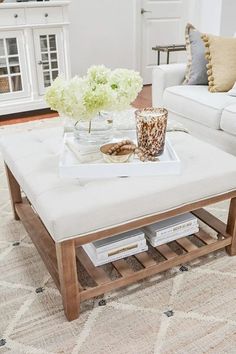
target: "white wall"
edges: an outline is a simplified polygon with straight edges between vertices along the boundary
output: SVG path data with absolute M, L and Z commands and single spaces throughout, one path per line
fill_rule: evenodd
M 184 25 L 185 27 L 187 22 L 188 22 L 192 24 L 197 28 L 199 28 L 200 22 L 201 3 L 201 0 L 183 0 L 184 5 L 187 10 L 185 13 L 185 18 L 183 18 L 184 22 L 185 22 Z
M 235 34 L 236 30 L 236 18 L 235 20 L 236 12 L 236 0 L 222 0 L 222 10 L 221 27 L 220 34 L 224 36 L 232 36 Z
M 135 29 L 136 23 L 136 0 L 72 0 L 70 8 L 70 39 L 72 70 L 72 74 L 77 74 L 81 75 L 85 73 L 88 67 L 94 64 L 103 64 L 112 68 L 121 67 L 131 68 L 135 69 L 137 67 L 136 42 L 136 33 Z
M 198 0 L 198 6 L 200 6 L 200 15 L 199 30 L 206 33 L 212 33 L 210 34 L 220 35 L 221 18 L 222 4 L 222 0 Z
M 70 8 L 70 39 L 72 74 L 84 75 L 88 67 L 94 64 L 104 64 L 112 68 L 123 67 L 139 70 L 141 69 L 140 61 L 141 57 L 139 50 L 140 44 L 138 40 L 141 27 L 137 20 L 141 5 L 141 0 L 72 0 Z M 236 0 L 183 0 L 185 8 L 187 9 L 183 19 L 184 22 L 190 22 L 197 27 L 200 31 L 217 35 L 232 36 L 236 31 L 236 23 L 235 19 L 236 7 Z
M 236 31 L 236 23 L 235 19 L 236 9 L 236 0 L 195 0 L 195 7 L 196 11 L 199 11 L 199 22 L 196 24 L 200 31 L 217 35 L 228 36 L 233 36 Z

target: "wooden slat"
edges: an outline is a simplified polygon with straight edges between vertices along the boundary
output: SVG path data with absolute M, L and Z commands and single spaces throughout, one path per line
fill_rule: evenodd
M 164 220 L 177 215 L 183 214 L 187 212 L 192 212 L 201 208 L 218 202 L 236 197 L 236 191 L 232 191 L 227 193 L 189 204 L 180 207 L 167 212 L 159 213 L 150 216 L 146 216 L 137 220 L 131 221 L 118 226 L 115 226 L 105 230 L 98 231 L 82 236 L 81 235 L 75 239 L 76 246 L 78 246 L 101 239 L 102 239 L 119 234 L 123 232 L 130 231 L 142 227 L 149 225 L 158 221 Z
M 135 257 L 144 268 L 148 268 L 152 266 L 156 265 L 156 261 L 146 252 L 141 252 L 143 253 L 139 253 L 135 255 Z
M 37 249 L 47 268 L 59 290 L 60 290 L 60 285 L 58 271 L 56 252 L 55 244 L 53 240 L 47 231 L 45 227 L 37 215 L 35 214 L 26 198 L 23 198 L 23 202 L 15 204 L 16 211 L 31 239 Z
M 183 237 L 185 238 L 181 238 L 175 241 L 187 252 L 190 252 L 199 248 L 188 239 L 189 238 Z
M 130 275 L 135 273 L 134 272 L 130 267 L 127 262 L 123 259 L 122 259 L 112 262 L 112 264 L 116 269 L 122 277 L 125 277 Z
M 86 253 L 83 249 L 84 248 L 80 247 L 76 249 L 76 253 L 77 257 L 87 272 L 95 282 L 95 283 L 99 285 L 104 284 L 111 281 L 110 280 L 110 279 L 103 269 L 100 267 L 95 267 Z
M 172 259 L 178 256 L 167 244 L 162 244 L 164 245 L 161 245 L 157 247 L 156 248 L 161 255 L 163 255 L 165 259 L 170 260 L 168 259 Z
M 206 244 L 211 244 L 217 241 L 215 240 L 217 239 L 214 239 L 208 234 L 203 230 L 199 230 L 199 232 L 195 233 L 195 236 L 199 239 Z
M 230 237 L 230 236 L 226 231 L 226 224 L 207 211 L 204 209 L 199 209 L 192 212 L 196 217 L 205 223 L 209 226 L 214 230 L 220 233 L 224 236 L 226 237 Z
M 164 271 L 171 268 L 181 264 L 186 263 L 192 260 L 205 255 L 209 253 L 225 247 L 231 243 L 232 240 L 230 236 L 229 238 L 223 240 L 219 240 L 212 244 L 200 247 L 193 251 L 176 257 L 159 263 L 151 267 L 143 269 L 139 271 L 133 273 L 125 277 L 120 278 L 103 285 L 89 289 L 85 290 L 81 293 L 81 299 L 82 301 L 105 293 L 112 290 L 119 288 L 138 281 L 145 278 Z

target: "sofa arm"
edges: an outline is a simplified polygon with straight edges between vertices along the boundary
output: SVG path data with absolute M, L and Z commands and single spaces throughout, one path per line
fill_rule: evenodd
M 176 64 L 172 64 L 156 66 L 153 70 L 152 77 L 152 103 L 153 107 L 162 107 L 163 105 L 163 95 L 166 88 L 179 85 L 183 82 L 186 68 L 186 64 L 180 63 Z

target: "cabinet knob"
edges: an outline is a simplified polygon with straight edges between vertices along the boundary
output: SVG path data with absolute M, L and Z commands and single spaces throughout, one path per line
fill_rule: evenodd
M 45 16 L 46 19 L 49 15 L 48 14 L 48 13 L 45 13 L 44 17 Z
M 18 14 L 14 14 L 14 18 L 18 18 Z

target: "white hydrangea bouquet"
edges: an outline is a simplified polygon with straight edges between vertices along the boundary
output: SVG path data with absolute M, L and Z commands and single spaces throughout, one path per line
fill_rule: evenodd
M 139 73 L 132 70 L 122 69 L 111 70 L 102 65 L 98 66 L 93 66 L 87 71 L 87 75 L 83 77 L 76 76 L 70 80 L 66 80 L 59 76 L 46 91 L 46 101 L 53 110 L 57 111 L 61 114 L 72 118 L 76 121 L 89 121 L 100 112 L 105 111 L 120 111 L 128 108 L 135 99 L 142 88 L 143 82 Z

